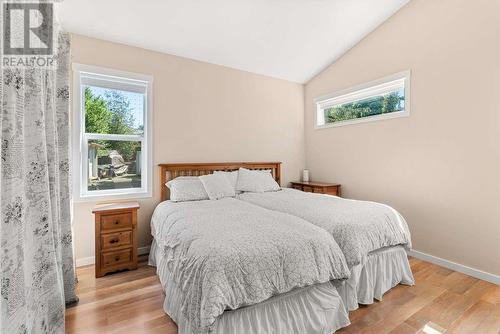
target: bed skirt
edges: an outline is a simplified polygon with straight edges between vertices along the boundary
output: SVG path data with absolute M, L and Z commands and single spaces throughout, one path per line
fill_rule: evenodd
M 359 304 L 367 305 L 372 303 L 376 300 L 381 301 L 384 294 L 389 290 L 399 284 L 414 285 L 414 280 L 405 248 L 401 246 L 395 246 L 381 249 L 370 253 L 367 259 L 366 263 L 355 266 L 351 268 L 351 276 L 348 280 L 340 282 L 334 282 L 338 292 L 342 298 L 346 307 L 350 311 L 356 310 Z
M 330 282 L 297 289 L 271 298 L 264 302 L 234 310 L 225 311 L 217 320 L 211 330 L 205 334 L 216 334 L 239 333 L 245 334 L 270 333 L 295 333 L 300 334 L 307 333 L 330 334 L 341 328 L 350 324 L 346 308 L 336 289 Z M 166 296 L 164 303 L 164 310 L 177 324 L 179 334 L 193 334 L 189 323 L 182 313 L 179 303 L 181 291 L 173 281 L 167 279 L 168 275 L 166 264 L 162 259 L 161 253 L 154 240 L 150 252 L 149 264 L 157 267 L 157 272 Z

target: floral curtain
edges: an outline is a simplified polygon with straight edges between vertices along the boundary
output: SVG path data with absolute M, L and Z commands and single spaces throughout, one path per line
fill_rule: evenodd
M 69 36 L 55 30 L 55 66 L 51 68 L 37 67 L 26 68 L 1 67 L 0 96 L 1 100 L 0 133 L 1 150 L 0 169 L 0 212 L 1 216 L 0 231 L 0 302 L 1 312 L 0 333 L 64 333 L 64 305 L 78 300 L 75 294 L 75 279 L 70 211 L 69 138 Z

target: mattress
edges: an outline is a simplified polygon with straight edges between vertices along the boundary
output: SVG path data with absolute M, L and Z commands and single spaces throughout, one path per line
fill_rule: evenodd
M 377 300 L 381 300 L 384 293 L 400 283 L 413 286 L 414 280 L 405 250 L 412 246 L 408 227 L 403 217 L 393 208 L 378 203 L 345 199 L 336 196 L 308 193 L 292 189 L 283 189 L 282 191 L 262 193 L 245 193 L 238 195 L 238 199 L 272 210 L 290 214 L 301 218 L 330 232 L 341 248 L 349 265 L 351 275 L 348 280 L 335 283 L 338 291 L 349 311 L 358 309 L 358 304 L 370 304 Z
M 383 204 L 372 202 L 347 199 L 329 195 L 303 192 L 298 190 L 285 188 L 280 191 L 276 191 L 261 193 L 244 193 L 237 196 L 238 199 L 257 205 L 264 208 L 292 215 L 303 219 L 310 223 L 327 231 L 332 235 L 342 250 L 347 262 L 350 267 L 365 262 L 370 252 L 386 247 L 401 245 L 411 248 L 411 239 L 409 230 L 405 220 L 395 209 Z
M 366 263 L 351 267 L 351 277 L 347 280 L 330 282 L 336 290 L 330 291 L 324 283 L 312 289 L 305 288 L 299 295 L 297 291 L 271 298 L 267 303 L 267 309 L 259 304 L 253 307 L 224 313 L 218 323 L 217 328 L 240 328 L 239 326 L 251 324 L 252 330 L 248 333 L 258 332 L 254 325 L 263 323 L 269 328 L 269 323 L 273 323 L 278 315 L 279 309 L 286 310 L 286 314 L 293 314 L 292 319 L 284 319 L 280 315 L 281 323 L 274 325 L 283 327 L 285 323 L 295 328 L 302 328 L 304 334 L 305 327 L 309 329 L 308 333 L 322 325 L 331 332 L 348 325 L 347 311 L 357 310 L 359 304 L 366 305 L 371 304 L 377 300 L 382 301 L 384 294 L 398 284 L 414 285 L 414 279 L 405 249 L 401 245 L 377 250 L 370 253 Z M 326 314 L 329 321 L 318 319 L 318 310 L 324 310 L 319 313 L 326 312 L 324 306 L 328 307 L 328 300 L 332 301 L 334 306 L 333 311 L 337 306 L 345 308 L 343 312 L 336 311 L 331 314 Z M 294 306 L 299 304 L 305 298 L 314 299 L 311 307 L 315 308 L 309 314 L 307 318 L 300 316 L 307 313 L 303 308 Z M 166 313 L 170 315 L 174 314 L 179 307 L 174 302 L 165 300 L 164 308 Z M 149 262 L 153 266 L 157 266 L 155 241 L 153 241 Z M 176 322 L 186 327 L 187 323 L 180 313 L 175 316 Z M 252 309 L 256 319 L 247 316 Z M 284 300 L 285 305 L 279 305 L 278 300 Z M 322 301 L 320 306 L 314 301 Z M 287 309 L 286 305 L 291 305 Z M 270 308 L 275 312 L 270 312 Z
M 211 331 L 205 333 L 216 334 L 238 333 L 245 334 L 277 334 L 281 333 L 300 334 L 307 333 L 330 334 L 350 324 L 347 309 L 334 284 L 328 282 L 297 289 L 280 295 L 274 296 L 263 302 L 234 310 L 226 310 L 216 321 Z M 184 316 L 179 302 L 181 291 L 173 281 L 165 278 L 169 277 L 166 259 L 159 250 L 154 240 L 150 252 L 149 264 L 156 267 L 164 291 L 166 295 L 163 307 L 165 312 L 176 322 L 179 334 L 192 334 L 193 330 L 189 322 Z
M 171 286 L 175 285 L 172 291 L 177 291 L 175 300 L 190 326 L 190 331 L 197 333 L 204 333 L 213 329 L 216 321 L 226 310 L 235 310 L 260 303 L 274 296 L 290 292 L 296 289 L 349 277 L 349 271 L 342 253 L 335 241 L 326 231 L 299 218 L 263 208 L 231 198 L 215 201 L 204 201 L 175 203 L 167 201 L 158 205 L 152 217 L 151 228 L 158 250 L 168 270 L 159 270 L 158 274 L 163 282 L 168 282 L 163 287 L 166 291 Z
M 382 300 L 384 293 L 398 284 L 414 285 L 414 281 L 404 246 L 397 245 L 377 249 L 369 252 L 360 263 L 349 266 L 351 273 L 350 278 L 342 281 L 338 280 L 308 286 L 277 295 L 257 304 L 224 311 L 209 330 L 211 333 L 330 333 L 349 324 L 348 312 L 357 309 L 359 304 L 370 304 L 377 300 Z M 179 333 L 195 333 L 195 329 L 182 311 L 181 299 L 182 293 L 169 272 L 166 265 L 168 260 L 158 250 L 157 244 L 154 240 L 150 256 L 150 264 L 157 266 L 157 272 L 166 295 L 164 306 L 164 310 L 179 326 Z M 289 216 L 294 219 L 299 217 Z

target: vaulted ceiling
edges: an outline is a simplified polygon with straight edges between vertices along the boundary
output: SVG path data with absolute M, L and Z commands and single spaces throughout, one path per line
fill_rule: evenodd
M 410 0 L 199 0 L 65 0 L 60 7 L 59 17 L 64 28 L 70 32 L 171 54 L 301 83 L 306 82 L 338 58 Z

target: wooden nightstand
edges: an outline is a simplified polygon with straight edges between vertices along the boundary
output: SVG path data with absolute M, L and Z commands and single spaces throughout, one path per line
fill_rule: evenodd
M 338 196 L 341 196 L 341 185 L 339 184 L 317 182 L 307 181 L 309 182 L 301 181 L 297 181 L 295 182 L 291 182 L 292 188 L 307 192 L 326 194 Z
M 95 277 L 101 277 L 108 273 L 120 270 L 127 269 L 132 270 L 137 268 L 137 249 L 138 245 L 137 238 L 137 211 L 140 205 L 136 202 L 128 202 L 124 203 L 112 203 L 96 205 L 93 210 L 95 217 Z

